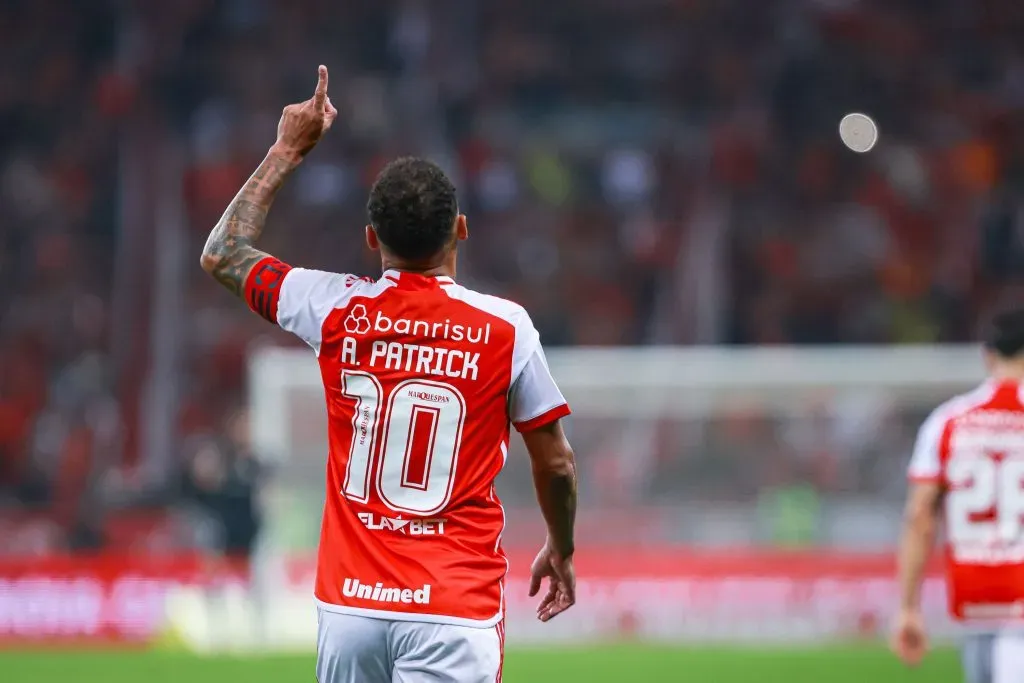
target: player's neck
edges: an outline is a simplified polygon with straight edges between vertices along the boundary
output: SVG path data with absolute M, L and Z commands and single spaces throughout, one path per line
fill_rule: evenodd
M 416 274 L 428 277 L 450 277 L 454 279 L 456 275 L 456 266 L 454 258 L 447 257 L 437 261 L 431 261 L 420 263 L 412 263 L 386 257 L 382 259 L 382 271 L 391 270 Z
M 1006 362 L 993 369 L 990 375 L 990 379 L 995 382 L 1000 383 L 1009 382 L 1024 383 L 1024 363 L 1018 362 Z
M 455 273 L 453 269 L 442 266 L 431 268 L 404 267 L 392 265 L 383 265 L 383 271 L 396 271 L 402 273 L 411 273 L 428 277 L 450 277 L 454 279 Z

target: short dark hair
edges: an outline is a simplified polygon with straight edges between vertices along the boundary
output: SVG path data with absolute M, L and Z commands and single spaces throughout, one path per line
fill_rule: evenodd
M 989 322 L 984 341 L 986 347 L 1000 356 L 1007 359 L 1015 357 L 1024 352 L 1024 309 L 1016 308 L 999 312 Z
M 377 177 L 370 192 L 367 208 L 370 223 L 374 228 L 381 243 L 396 256 L 413 261 L 428 259 L 442 251 L 451 240 L 458 209 L 455 187 L 439 166 L 428 160 L 412 157 L 401 157 L 387 164 Z

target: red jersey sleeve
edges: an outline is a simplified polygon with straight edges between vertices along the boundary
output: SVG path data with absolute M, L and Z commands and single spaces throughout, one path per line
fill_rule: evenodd
M 269 255 L 257 263 L 250 272 L 246 280 L 244 288 L 244 296 L 247 303 L 252 310 L 265 319 L 274 324 L 278 324 L 278 311 L 281 294 L 282 284 L 286 275 L 293 268 L 283 262 Z

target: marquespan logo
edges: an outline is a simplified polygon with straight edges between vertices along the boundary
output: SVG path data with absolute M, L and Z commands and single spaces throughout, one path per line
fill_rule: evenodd
M 351 334 L 358 334 L 362 335 L 369 332 L 371 324 L 365 305 L 361 304 L 357 304 L 351 308 L 350 312 L 344 323 L 345 331 Z

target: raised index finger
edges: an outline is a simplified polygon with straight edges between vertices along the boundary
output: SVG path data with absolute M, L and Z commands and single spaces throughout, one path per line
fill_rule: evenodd
M 314 96 L 314 103 L 317 108 L 321 110 L 324 108 L 327 95 L 328 79 L 328 71 L 326 65 L 320 65 L 318 71 L 318 81 Z

